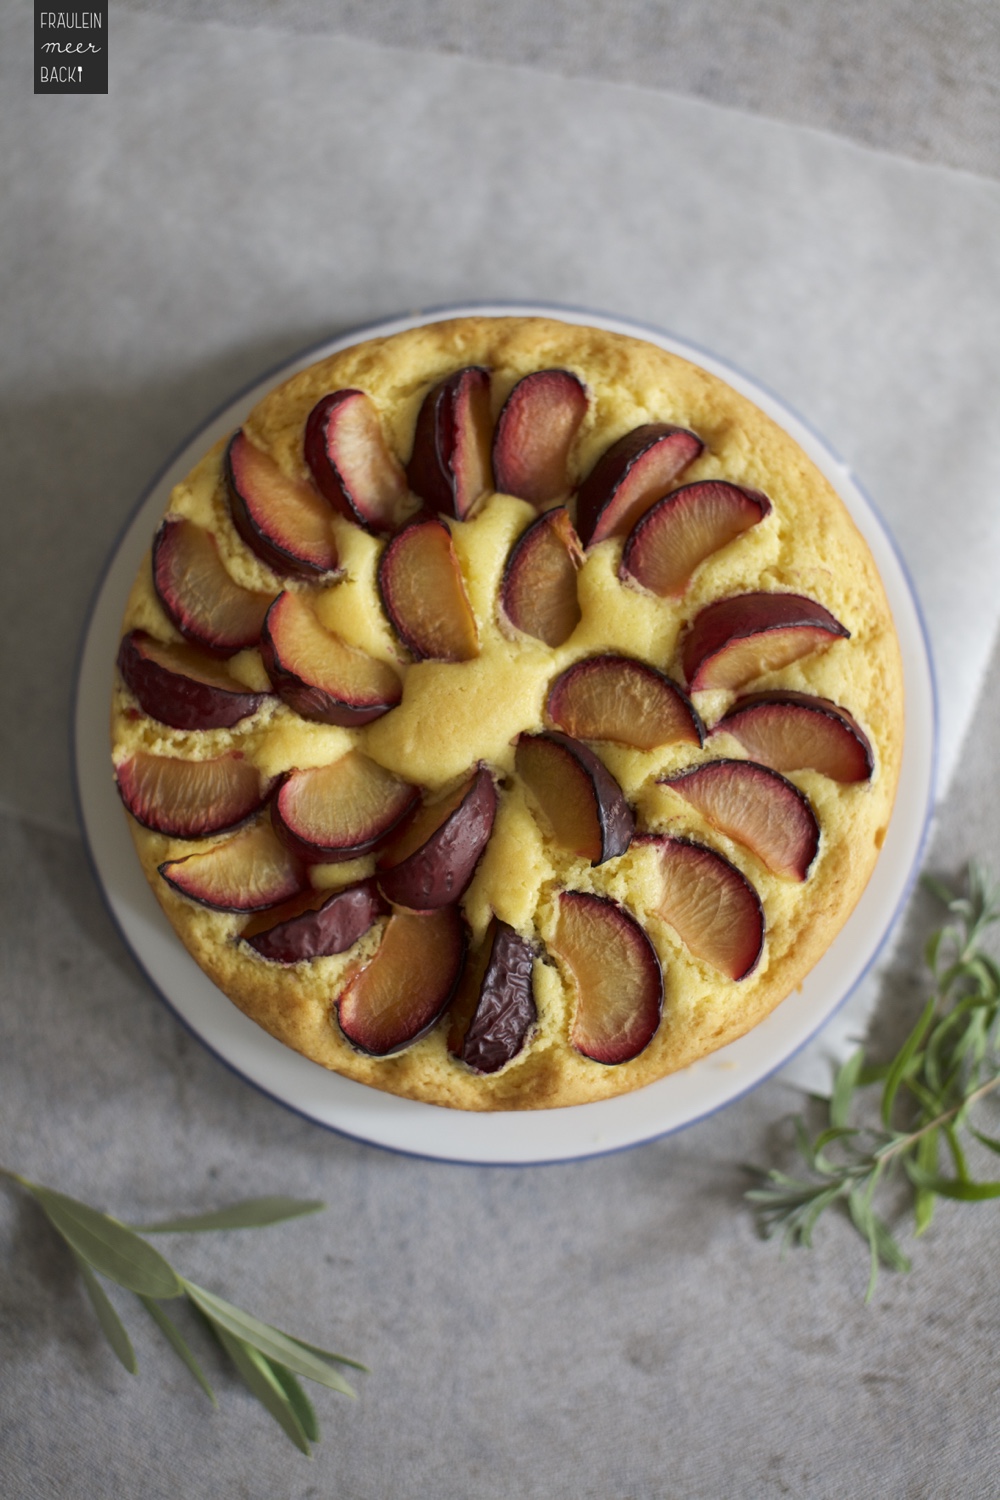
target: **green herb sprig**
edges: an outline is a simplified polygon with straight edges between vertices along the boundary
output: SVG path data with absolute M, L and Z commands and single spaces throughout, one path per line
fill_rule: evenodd
M 907 1272 L 911 1263 L 875 1206 L 876 1194 L 893 1179 L 907 1188 L 917 1237 L 930 1226 L 938 1197 L 973 1202 L 1000 1197 L 1000 1181 L 975 1179 L 967 1155 L 971 1141 L 1000 1155 L 1000 1141 L 973 1124 L 973 1110 L 1000 1085 L 1000 967 L 981 945 L 985 931 L 1000 919 L 1000 889 L 975 862 L 969 868 L 964 897 L 928 877 L 923 883 L 946 905 L 950 918 L 928 940 L 925 956 L 934 988 L 909 1036 L 890 1063 L 868 1064 L 863 1048 L 854 1053 L 836 1073 L 824 1128 L 812 1139 L 802 1114 L 793 1118 L 797 1149 L 809 1172 L 805 1178 L 770 1169 L 748 1167 L 760 1185 L 746 1192 L 765 1238 L 780 1233 L 785 1245 L 811 1246 L 815 1224 L 826 1210 L 839 1203 L 869 1246 L 870 1268 L 866 1302 L 873 1296 L 880 1266 Z M 859 1091 L 882 1084 L 878 1126 L 850 1122 Z
M 162 1304 L 184 1298 L 219 1342 L 241 1379 L 298 1448 L 308 1456 L 321 1435 L 316 1414 L 299 1380 L 304 1378 L 353 1398 L 355 1392 L 334 1365 L 349 1366 L 364 1372 L 365 1365 L 300 1340 L 255 1317 L 179 1274 L 143 1235 L 202 1232 L 263 1227 L 320 1211 L 326 1206 L 322 1202 L 275 1196 L 246 1200 L 214 1212 L 132 1227 L 81 1202 L 0 1166 L 0 1175 L 32 1195 L 73 1255 L 102 1330 L 119 1361 L 133 1375 L 137 1370 L 136 1356 L 126 1328 L 98 1278 L 103 1277 L 134 1293 L 206 1396 L 217 1406 L 215 1394 L 191 1347 Z

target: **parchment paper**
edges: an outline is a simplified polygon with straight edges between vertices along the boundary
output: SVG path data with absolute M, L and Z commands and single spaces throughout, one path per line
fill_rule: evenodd
M 266 367 L 330 332 L 396 311 L 472 298 L 545 299 L 620 313 L 661 325 L 733 361 L 788 399 L 850 463 L 894 532 L 924 605 L 939 674 L 942 790 L 954 772 L 1000 615 L 1000 432 L 994 416 L 1000 373 L 1000 189 L 983 179 L 880 155 L 812 131 L 638 89 L 370 46 L 351 39 L 193 25 L 122 13 L 112 19 L 109 96 L 25 98 L 17 69 L 30 46 L 27 18 L 8 10 L 1 19 L 4 89 L 0 263 L 5 286 L 0 376 L 7 431 L 2 449 L 7 703 L 0 755 L 0 798 L 6 808 L 59 829 L 73 824 L 65 734 L 75 645 L 100 568 L 143 483 L 205 414 Z

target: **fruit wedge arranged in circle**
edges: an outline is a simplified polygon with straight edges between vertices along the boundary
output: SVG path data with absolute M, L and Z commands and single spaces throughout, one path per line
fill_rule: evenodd
M 608 898 L 586 893 L 569 891 L 559 896 L 559 914 L 552 948 L 572 972 L 576 993 L 575 1013 L 570 1032 L 570 1044 L 581 1054 L 600 1064 L 616 1065 L 631 1061 L 650 1043 L 659 1025 L 663 1002 L 663 976 L 659 958 L 646 932 L 627 910 Z
M 514 627 L 554 648 L 564 644 L 580 621 L 576 576 L 585 557 L 565 507 L 557 507 L 545 512 L 530 524 L 514 544 L 506 562 L 500 593 L 500 602 L 504 615 Z
M 449 1032 L 449 1051 L 475 1073 L 494 1074 L 521 1052 L 538 1019 L 533 990 L 534 948 L 511 927 L 494 916 L 479 951 L 466 964 Z
M 733 981 L 743 980 L 755 969 L 763 949 L 765 927 L 763 909 L 756 891 L 738 868 L 715 851 L 691 840 L 660 836 L 643 840 L 658 847 L 662 884 L 657 913 L 673 928 L 690 951 Z
M 322 397 L 307 417 L 304 439 L 304 457 L 321 493 L 342 516 L 373 532 L 386 533 L 396 530 L 412 507 L 405 473 L 386 443 L 376 405 L 366 393 L 355 389 L 344 389 Z
M 737 689 L 762 674 L 781 668 L 807 655 L 830 646 L 837 639 L 850 637 L 850 632 L 817 601 L 801 595 L 777 592 L 755 592 L 723 599 L 707 606 L 695 617 L 682 645 L 682 662 L 689 690 Z
M 213 534 L 184 517 L 168 517 L 161 525 L 152 544 L 152 566 L 154 587 L 167 615 L 183 636 L 214 656 L 227 657 L 258 643 L 263 619 L 274 595 L 243 588 L 233 580 L 223 563 Z
M 805 880 L 819 847 L 820 828 L 808 799 L 796 786 L 774 771 L 750 761 L 719 758 L 659 780 L 695 808 L 718 830 L 750 850 L 769 870 L 790 880 Z
M 627 535 L 643 515 L 672 488 L 675 480 L 704 451 L 701 439 L 686 429 L 664 423 L 642 425 L 625 434 L 604 453 L 582 484 L 577 497 L 577 531 L 584 546 L 589 547 L 610 537 Z
M 367 879 L 333 892 L 311 889 L 275 911 L 269 911 L 266 916 L 253 918 L 240 936 L 266 961 L 289 964 L 340 954 L 347 951 L 368 931 L 379 917 L 389 913 L 388 906 L 381 897 L 373 879 Z
M 378 879 L 383 895 L 396 905 L 419 911 L 433 910 L 457 902 L 469 885 L 492 832 L 498 799 L 492 776 L 485 766 L 481 766 L 449 796 L 425 804 L 403 829 L 402 833 L 384 848 L 377 859 Z
M 770 500 L 761 492 L 717 479 L 685 485 L 659 500 L 641 517 L 630 533 L 624 549 L 619 574 L 623 581 L 632 580 L 659 597 L 676 597 L 683 593 L 697 567 L 707 558 L 765 518 L 772 509 Z
M 402 683 L 394 668 L 353 646 L 322 625 L 307 600 L 300 595 L 284 591 L 271 605 L 263 625 L 260 646 L 263 663 L 276 692 L 288 706 L 306 720 L 348 727 L 359 727 L 385 714 L 402 699 Z
M 194 761 L 156 755 L 138 751 L 116 766 L 117 787 L 126 809 L 143 826 L 172 838 L 197 839 L 230 830 L 258 811 L 270 794 L 273 783 L 239 753 L 231 753 L 212 759 Z
M 269 822 L 264 819 L 225 842 L 215 845 L 206 851 L 162 863 L 158 872 L 177 891 L 210 908 L 233 912 L 252 912 L 275 906 L 293 897 L 306 888 L 308 882 L 303 865 L 277 838 Z
M 464 520 L 482 495 L 494 488 L 490 456 L 492 425 L 489 371 L 475 365 L 453 373 L 427 393 L 418 415 L 411 457 L 406 471 L 410 487 L 430 509 Z
M 685 693 L 666 676 L 639 659 L 609 654 L 580 659 L 557 677 L 551 686 L 546 705 L 546 719 L 554 726 L 576 739 L 612 741 L 648 751 L 667 744 L 680 743 L 702 746 L 704 735 L 702 721 Z
M 588 410 L 587 390 L 577 377 L 565 369 L 544 369 L 525 376 L 513 387 L 500 413 L 493 437 L 492 460 L 495 489 L 539 506 L 566 497 L 573 488 L 568 467 L 570 448 Z
M 594 751 L 577 740 L 558 732 L 519 735 L 515 755 L 515 768 L 560 845 L 595 866 L 623 854 L 629 846 L 635 829 L 634 815 L 618 783 Z
M 335 572 L 338 560 L 328 504 L 307 481 L 288 477 L 271 457 L 256 447 L 241 431 L 231 440 L 225 456 L 224 471 L 233 525 L 250 550 L 277 574 L 313 578 Z
M 116 662 L 123 680 L 146 714 L 171 727 L 183 730 L 199 730 L 231 727 L 254 713 L 270 698 L 271 694 L 251 691 L 231 675 L 224 665 L 187 644 L 161 643 L 142 630 L 135 630 L 123 637 Z
M 738 699 L 710 733 L 726 732 L 734 736 L 755 759 L 777 771 L 813 769 L 840 783 L 855 783 L 870 780 L 875 765 L 871 742 L 849 712 L 826 698 L 790 691 L 749 694 Z
M 411 522 L 387 546 L 378 565 L 378 586 L 385 611 L 402 642 L 418 660 L 433 659 L 457 662 L 474 659 L 479 653 L 478 634 L 449 530 L 437 517 Z
M 354 750 L 329 765 L 290 772 L 283 783 L 272 806 L 272 818 L 279 837 L 297 855 L 310 862 L 343 862 L 370 852 L 383 843 L 417 804 L 419 791 L 359 751 Z
M 353 977 L 334 1002 L 341 1031 L 354 1048 L 375 1056 L 385 1056 L 411 1045 L 431 1029 L 453 999 L 461 975 L 467 947 L 467 930 L 457 907 L 451 906 L 426 914 L 402 912 L 391 915 L 375 957 Z

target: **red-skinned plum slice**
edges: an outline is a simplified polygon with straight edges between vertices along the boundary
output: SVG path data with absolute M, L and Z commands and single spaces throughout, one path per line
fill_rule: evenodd
M 266 961 L 288 964 L 336 955 L 347 951 L 368 931 L 379 917 L 388 914 L 389 908 L 380 895 L 374 879 L 367 879 L 333 892 L 310 889 L 286 905 L 264 917 L 253 918 L 240 935 Z
M 493 918 L 479 952 L 466 963 L 449 1033 L 449 1051 L 475 1073 L 494 1074 L 521 1052 L 538 1019 L 533 990 L 534 948 L 506 923 Z
M 415 428 L 413 449 L 406 473 L 411 488 L 430 509 L 464 520 L 481 496 L 493 488 L 490 454 L 492 431 L 489 371 L 476 365 L 455 372 L 429 391 L 422 404 Z
M 383 553 L 378 570 L 378 584 L 384 608 L 399 637 L 416 658 L 463 662 L 479 655 L 478 629 L 463 584 L 461 571 L 448 528 L 435 517 L 411 523 L 390 542 Z
M 291 772 L 283 783 L 272 807 L 272 816 L 279 838 L 299 856 L 312 863 L 341 862 L 369 853 L 383 843 L 416 805 L 419 791 L 359 751 L 351 751 L 330 765 Z
M 168 517 L 161 525 L 153 542 L 152 565 L 154 588 L 167 615 L 183 636 L 214 656 L 227 657 L 258 643 L 264 617 L 274 595 L 245 589 L 232 580 L 221 559 L 215 538 L 210 532 L 184 517 Z
M 765 924 L 763 910 L 756 891 L 738 868 L 718 853 L 694 841 L 669 837 L 644 838 L 644 842 L 655 845 L 659 853 L 662 883 L 658 913 L 675 931 L 690 951 L 734 982 L 745 978 L 755 969 L 763 949 Z
M 386 443 L 378 411 L 370 397 L 358 389 L 344 389 L 323 397 L 312 410 L 305 425 L 304 456 L 319 490 L 341 515 L 375 533 L 394 532 L 413 507 L 402 467 Z
M 481 765 L 454 793 L 438 801 L 425 804 L 396 838 L 383 849 L 378 860 L 378 882 L 385 897 L 396 905 L 421 912 L 456 903 L 470 883 L 491 834 L 497 806 L 497 794 L 491 774 Z
M 634 815 L 618 783 L 591 748 L 562 733 L 548 732 L 535 735 L 523 734 L 518 738 L 515 756 L 515 768 L 560 845 L 597 866 L 626 852 L 635 829 Z
M 285 592 L 277 597 L 266 616 L 261 638 L 261 657 L 276 692 L 294 711 L 307 720 L 347 727 L 359 727 L 387 713 L 402 697 L 402 684 L 393 667 L 372 657 L 323 627 L 310 605 L 302 596 Z
M 641 426 L 624 435 L 603 454 L 581 486 L 577 498 L 577 531 L 584 546 L 589 547 L 610 537 L 627 535 L 642 515 L 672 488 L 675 480 L 704 451 L 701 439 L 686 429 L 663 423 L 654 423 Z
M 274 783 L 236 751 L 213 759 L 193 761 L 155 755 L 139 751 L 116 766 L 116 780 L 123 803 L 131 815 L 143 826 L 172 838 L 199 839 L 234 828 L 258 810 L 266 800 Z
M 233 677 L 221 663 L 186 644 L 163 644 L 139 629 L 123 637 L 116 662 L 123 680 L 146 714 L 171 727 L 183 730 L 229 728 L 254 713 L 272 695 L 251 691 Z
M 738 699 L 710 733 L 726 732 L 734 736 L 755 759 L 777 771 L 814 770 L 837 782 L 849 784 L 870 780 L 874 766 L 872 747 L 867 736 L 847 710 L 822 697 L 790 691 L 746 695 Z
M 559 896 L 559 916 L 552 948 L 572 972 L 576 993 L 575 1014 L 570 1033 L 570 1044 L 584 1056 L 604 1065 L 618 1065 L 634 1059 L 650 1043 L 659 1025 L 663 1002 L 663 976 L 659 959 L 645 931 L 625 909 L 609 899 L 592 894 L 569 891 Z
M 256 448 L 242 432 L 236 434 L 227 448 L 224 469 L 233 525 L 250 550 L 277 574 L 313 578 L 333 573 L 337 569 L 338 559 L 328 504 L 308 482 L 287 476 L 270 456 Z
M 391 915 L 375 957 L 351 979 L 334 1002 L 341 1031 L 354 1048 L 374 1056 L 385 1056 L 401 1050 L 425 1036 L 449 1005 L 459 982 L 467 948 L 467 932 L 458 908 L 450 906 L 425 914 L 402 912 Z
M 576 574 L 583 561 L 583 553 L 566 509 L 558 507 L 545 512 L 530 524 L 514 544 L 505 566 L 500 595 L 501 609 L 514 627 L 554 648 L 564 644 L 582 618 L 577 597 Z
M 567 496 L 572 488 L 568 467 L 570 448 L 588 409 L 587 389 L 575 375 L 564 369 L 545 369 L 523 377 L 512 389 L 499 415 L 493 439 L 492 462 L 496 489 L 540 506 Z
M 659 597 L 676 597 L 683 593 L 697 567 L 707 558 L 759 522 L 772 511 L 769 498 L 761 492 L 718 480 L 709 480 L 683 486 L 656 502 L 634 526 L 625 545 L 619 575 L 624 581 L 632 580 Z
M 667 744 L 680 743 L 701 746 L 704 735 L 701 720 L 684 692 L 667 677 L 641 660 L 610 654 L 580 659 L 556 678 L 547 697 L 546 716 L 550 723 L 576 739 L 613 741 L 648 751 Z
M 851 635 L 849 631 L 817 601 L 802 595 L 774 592 L 744 594 L 720 600 L 704 608 L 694 620 L 684 640 L 682 650 L 683 667 L 690 691 L 717 689 L 736 689 L 765 673 L 779 669 Z
M 768 869 L 788 879 L 804 881 L 818 850 L 820 829 L 808 799 L 797 787 L 774 771 L 750 761 L 719 759 L 691 768 L 671 777 L 661 778 L 660 784 L 670 788 L 694 807 L 717 829 L 749 849 Z
M 302 891 L 308 883 L 303 864 L 276 838 L 270 823 L 265 820 L 206 851 L 162 863 L 158 872 L 177 891 L 212 909 L 234 912 L 253 912 L 278 905 Z

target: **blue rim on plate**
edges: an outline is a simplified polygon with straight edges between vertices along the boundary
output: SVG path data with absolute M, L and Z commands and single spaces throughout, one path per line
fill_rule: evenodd
M 304 1117 L 349 1138 L 417 1157 L 461 1163 L 514 1166 L 579 1160 L 628 1148 L 690 1125 L 739 1098 L 784 1065 L 812 1039 L 868 973 L 900 915 L 917 877 L 933 809 L 938 734 L 935 683 L 927 633 L 912 583 L 891 535 L 848 467 L 813 429 L 779 397 L 716 355 L 649 325 L 586 309 L 549 304 L 489 302 L 436 307 L 357 328 L 311 347 L 261 376 L 208 418 L 155 475 L 116 542 L 94 595 L 81 645 L 75 681 L 72 752 L 77 808 L 91 865 L 113 922 L 154 988 L 184 1026 L 233 1071 L 268 1096 Z M 702 366 L 744 394 L 789 432 L 837 490 L 873 553 L 887 591 L 902 649 L 906 697 L 904 757 L 894 813 L 876 871 L 852 916 L 802 985 L 751 1033 L 683 1071 L 617 1098 L 555 1110 L 477 1113 L 456 1111 L 391 1096 L 329 1072 L 281 1045 L 244 1016 L 202 973 L 174 933 L 140 870 L 109 767 L 108 708 L 122 615 L 129 590 L 166 505 L 170 490 L 217 439 L 228 434 L 274 384 L 333 352 L 365 339 L 460 316 L 546 316 L 645 339 Z

